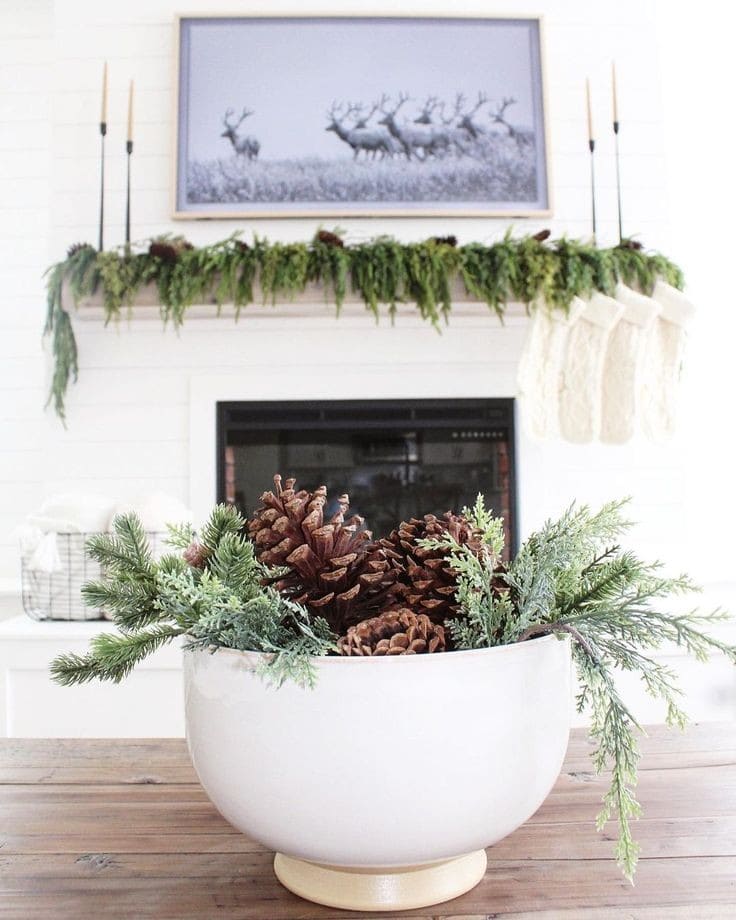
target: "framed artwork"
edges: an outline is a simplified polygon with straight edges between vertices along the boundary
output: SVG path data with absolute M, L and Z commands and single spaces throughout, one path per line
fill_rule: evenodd
M 361 16 L 258 16 L 181 16 L 176 23 L 178 88 L 174 217 L 185 218 L 391 216 L 542 216 L 550 213 L 541 21 L 537 18 Z

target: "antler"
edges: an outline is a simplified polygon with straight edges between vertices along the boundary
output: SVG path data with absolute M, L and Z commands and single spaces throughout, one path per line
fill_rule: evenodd
M 429 96 L 424 104 L 420 115 L 415 120 L 414 118 L 415 123 L 431 124 L 431 114 L 436 109 L 439 104 L 439 99 L 435 96 Z
M 253 110 L 249 110 L 245 106 L 239 119 L 235 124 L 227 120 L 234 115 L 234 111 L 231 107 L 227 109 L 223 120 L 225 127 L 233 130 L 237 129 L 242 122 L 248 117 L 253 114 Z
M 382 95 L 379 105 L 382 112 L 387 115 L 389 114 L 395 116 L 401 106 L 411 98 L 408 94 L 401 92 L 398 97 L 398 101 L 395 107 L 389 111 L 384 107 L 389 101 L 390 97 L 386 94 Z
M 330 107 L 327 112 L 327 119 L 336 121 L 341 120 L 346 116 L 341 114 L 343 105 L 335 100 Z
M 375 102 L 367 115 L 363 115 L 363 105 L 359 107 L 358 113 L 360 116 L 359 120 L 355 123 L 355 128 L 366 128 L 368 122 L 373 116 L 378 109 L 380 104 L 379 102 Z
M 455 120 L 459 118 L 461 113 L 462 107 L 464 103 L 464 95 L 461 93 L 457 93 L 455 99 L 454 107 L 451 115 L 447 118 L 445 118 L 445 104 L 443 101 L 440 107 L 440 117 L 443 125 L 448 126 Z
M 513 97 L 503 97 L 501 103 L 497 104 L 495 112 L 490 113 L 493 121 L 504 124 L 504 114 L 506 109 L 511 105 L 516 104 L 516 99 Z
M 327 113 L 327 118 L 337 123 L 341 123 L 352 114 L 359 115 L 362 110 L 362 105 L 355 103 L 340 103 L 333 101 L 332 105 Z
M 466 117 L 471 118 L 482 106 L 488 102 L 488 94 L 479 91 L 476 104 L 470 111 L 466 113 Z

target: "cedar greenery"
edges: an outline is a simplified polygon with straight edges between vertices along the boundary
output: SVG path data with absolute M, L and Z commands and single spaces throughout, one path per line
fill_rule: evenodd
M 89 243 L 72 247 L 66 258 L 47 271 L 47 314 L 45 333 L 51 340 L 54 365 L 49 401 L 63 420 L 66 391 L 78 372 L 76 344 L 67 306 L 100 290 L 107 322 L 118 319 L 124 309 L 131 308 L 141 288 L 150 283 L 157 285 L 162 321 L 182 324 L 189 306 L 199 303 L 234 304 L 237 314 L 255 300 L 255 284 L 259 284 L 264 304 L 292 298 L 311 283 L 321 283 L 338 312 L 349 293 L 357 295 L 377 320 L 383 303 L 392 318 L 399 303 L 414 302 L 422 318 L 438 328 L 451 314 L 451 283 L 458 279 L 472 297 L 485 303 L 502 319 L 508 302 L 520 301 L 530 306 L 540 298 L 553 308 L 567 310 L 574 295 L 587 296 L 596 289 L 611 294 L 618 279 L 649 294 L 659 277 L 679 288 L 684 283 L 680 269 L 660 254 L 647 252 L 628 241 L 607 250 L 565 238 L 551 242 L 528 236 L 513 240 L 510 233 L 494 244 L 471 243 L 460 247 L 450 237 L 405 244 L 386 236 L 353 245 L 336 245 L 337 235 L 321 230 L 310 243 L 272 243 L 258 237 L 248 246 L 235 234 L 222 241 L 196 249 L 179 237 L 161 237 L 136 247 L 127 246 L 99 253 Z
M 647 654 L 671 641 L 704 662 L 712 651 L 722 652 L 736 665 L 736 648 L 704 633 L 702 629 L 727 618 L 725 612 L 669 614 L 658 607 L 664 597 L 698 590 L 687 576 L 663 577 L 660 564 L 642 562 L 635 554 L 621 549 L 617 540 L 631 526 L 622 513 L 625 502 L 611 502 L 594 514 L 587 506 L 570 506 L 560 519 L 549 522 L 529 537 L 501 577 L 509 590 L 500 594 L 490 589 L 499 576 L 498 561 L 503 545 L 502 523 L 487 512 L 480 496 L 474 508 L 463 512 L 481 535 L 486 552 L 474 553 L 470 546 L 457 544 L 450 535 L 420 543 L 430 549 L 445 549 L 450 566 L 457 572 L 458 596 L 464 616 L 448 624 L 455 648 L 481 648 L 523 641 L 545 634 L 571 637 L 580 690 L 577 700 L 578 711 L 591 710 L 591 735 L 596 744 L 592 757 L 596 772 L 611 769 L 611 782 L 596 823 L 599 831 L 614 814 L 620 822 L 616 858 L 627 878 L 633 879 L 639 850 L 632 836 L 630 822 L 641 812 L 634 794 L 638 756 L 636 733 L 641 727 L 617 692 L 615 671 L 637 672 L 649 694 L 665 702 L 667 723 L 682 727 L 687 719 L 679 706 L 676 674 Z

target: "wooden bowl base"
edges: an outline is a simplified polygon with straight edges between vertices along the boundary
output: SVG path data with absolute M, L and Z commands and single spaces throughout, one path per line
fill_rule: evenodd
M 424 907 L 448 901 L 466 892 L 478 884 L 485 874 L 487 863 L 485 851 L 479 850 L 456 858 L 428 864 L 387 869 L 383 868 L 371 869 L 322 865 L 290 857 L 277 853 L 274 860 L 274 871 L 279 881 L 289 890 L 305 899 L 334 908 L 363 911 L 398 911 Z

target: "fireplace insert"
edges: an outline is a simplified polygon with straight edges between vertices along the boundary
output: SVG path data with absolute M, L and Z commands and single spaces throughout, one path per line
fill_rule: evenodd
M 386 535 L 399 521 L 423 514 L 457 511 L 474 502 L 481 491 L 494 511 L 505 519 L 507 550 L 516 550 L 517 533 L 515 504 L 514 399 L 424 399 L 412 400 L 220 402 L 217 408 L 217 500 L 236 505 L 247 517 L 258 504 L 261 493 L 271 487 L 274 471 L 297 479 L 297 487 L 312 489 L 324 483 L 328 490 L 328 513 L 334 513 L 338 494 L 349 492 L 351 513 L 363 516 L 376 537 Z

